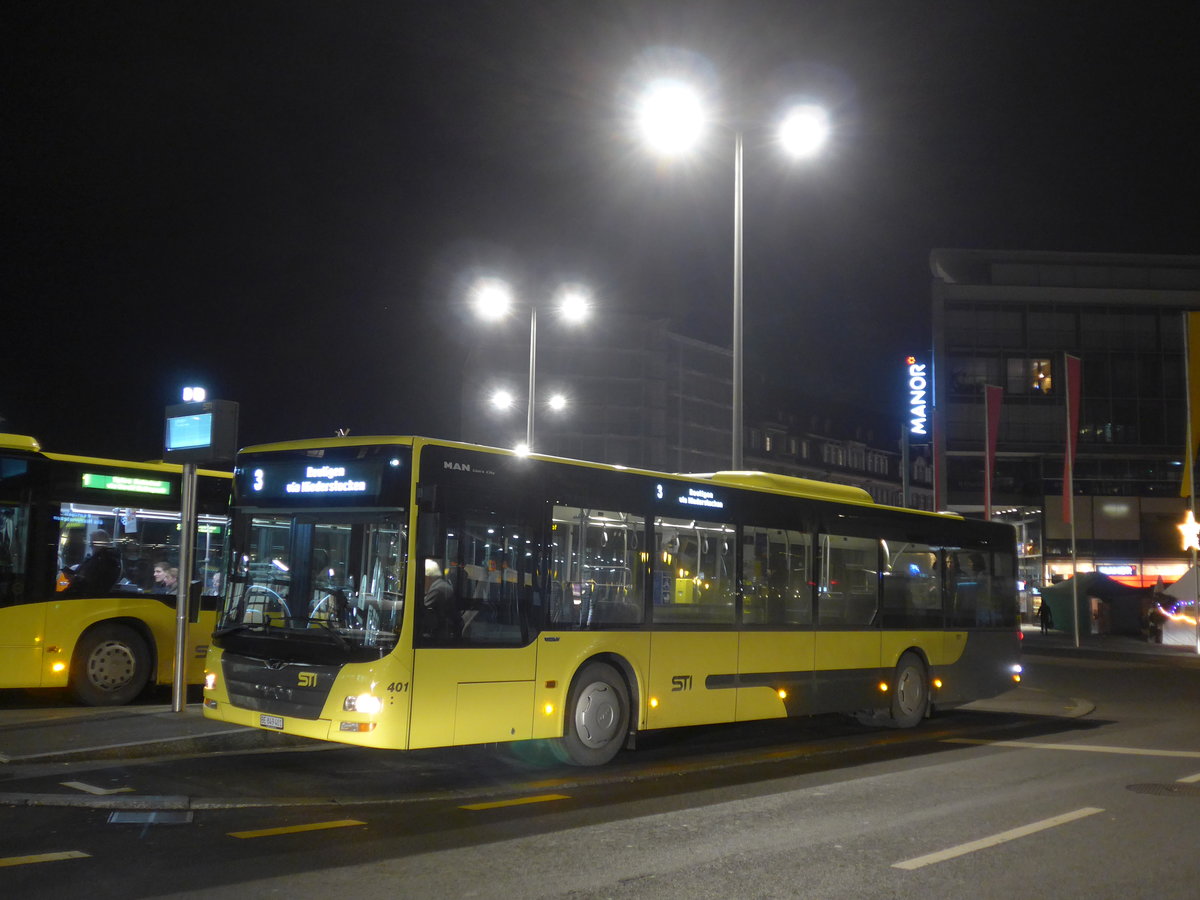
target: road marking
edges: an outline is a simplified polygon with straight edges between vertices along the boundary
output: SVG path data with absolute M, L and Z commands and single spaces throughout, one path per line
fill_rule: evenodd
M 74 781 L 59 783 L 63 786 L 75 789 L 95 795 L 109 795 L 126 792 L 132 792 L 134 789 L 128 786 L 119 788 L 107 789 L 81 782 Z
M 569 799 L 569 795 L 555 794 L 545 794 L 514 799 L 466 805 L 459 807 L 462 809 L 475 811 L 560 800 Z
M 1178 783 L 1200 783 L 1200 773 L 1178 779 Z
M 893 868 L 912 870 L 1004 843 L 1047 829 L 1068 823 L 1103 811 L 1103 809 L 1088 807 L 1019 827 L 984 838 L 962 844 L 940 851 L 893 864 Z
M 59 852 L 17 857 L 0 858 L 0 867 L 6 867 L 78 858 L 89 858 L 90 854 L 79 851 L 64 851 Z
M 960 738 L 943 739 L 943 742 L 950 743 L 997 746 L 1032 749 L 1057 750 L 1104 753 L 1126 755 L 1183 758 L 1200 758 L 1200 751 L 1159 750 L 1095 745 L 1044 743 L 1028 741 L 1007 741 Z
M 242 839 L 263 837 L 319 830 L 366 825 L 363 821 L 346 819 L 300 825 L 250 831 L 232 832 L 227 834 L 231 837 Z

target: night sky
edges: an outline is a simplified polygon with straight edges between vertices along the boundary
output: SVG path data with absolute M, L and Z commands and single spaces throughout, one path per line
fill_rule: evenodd
M 563 279 L 589 283 L 600 307 L 668 316 L 682 334 L 728 346 L 731 308 L 733 163 L 730 131 L 717 130 L 693 160 L 668 164 L 646 153 L 632 132 L 630 103 L 655 65 L 685 63 L 710 86 L 723 117 L 746 128 L 745 279 L 747 382 L 766 376 L 874 407 L 900 396 L 898 360 L 929 346 L 929 251 L 935 247 L 1198 254 L 1199 13 L 1194 3 L 979 0 L 792 2 L 523 2 L 309 2 L 6 2 L 0 20 L 7 74 L 3 95 L 7 237 L 2 270 L 5 375 L 0 391 L 0 429 L 36 435 L 49 450 L 148 458 L 161 454 L 162 410 L 190 382 L 241 405 L 241 443 L 353 432 L 458 436 L 462 360 L 486 335 L 465 313 L 465 288 L 477 273 L 505 275 L 525 299 L 544 300 Z M 832 115 L 835 136 L 820 158 L 800 165 L 782 160 L 765 135 L 771 110 L 790 93 L 822 99 Z M 527 342 L 517 322 L 501 336 Z

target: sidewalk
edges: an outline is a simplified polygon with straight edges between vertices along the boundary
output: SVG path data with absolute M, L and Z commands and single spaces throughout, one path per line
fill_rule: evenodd
M 1194 642 L 1180 643 L 1188 636 L 1181 633 L 1167 636 L 1173 642 L 1159 644 L 1128 635 L 1081 635 L 1078 648 L 1071 632 L 1058 631 L 1042 634 L 1038 625 L 1022 625 L 1022 652 L 1038 654 L 1073 655 L 1131 660 L 1145 660 L 1149 658 L 1170 659 L 1186 665 L 1190 664 L 1200 666 L 1200 656 L 1196 652 Z
M 199 704 L 189 704 L 180 712 L 174 712 L 170 705 L 139 705 L 105 708 L 63 706 L 12 708 L 5 705 L 4 692 L 0 692 L 0 765 L 50 763 L 103 759 L 131 759 L 298 745 L 310 742 L 305 739 L 203 719 Z

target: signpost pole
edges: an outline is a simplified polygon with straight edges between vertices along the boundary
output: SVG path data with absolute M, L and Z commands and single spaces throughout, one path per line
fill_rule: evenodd
M 176 625 L 172 708 L 174 712 L 182 712 L 186 703 L 186 673 L 190 593 L 192 585 L 192 577 L 195 536 L 197 525 L 196 498 L 197 480 L 196 463 L 188 462 L 183 464 L 182 474 L 179 571 L 176 602 Z

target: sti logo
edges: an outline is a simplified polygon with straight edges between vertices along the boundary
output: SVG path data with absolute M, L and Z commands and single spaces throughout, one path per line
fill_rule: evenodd
M 301 687 L 315 687 L 317 684 L 317 674 L 313 672 L 300 672 L 298 675 L 298 685 Z

